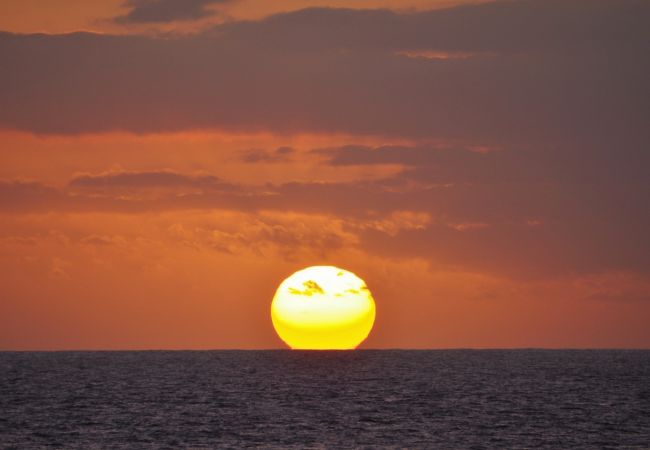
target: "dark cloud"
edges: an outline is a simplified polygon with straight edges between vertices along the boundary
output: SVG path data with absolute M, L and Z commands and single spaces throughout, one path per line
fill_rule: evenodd
M 1 181 L 0 186 L 0 212 L 13 214 L 18 213 L 50 212 L 54 211 L 65 212 L 95 212 L 99 211 L 140 212 L 155 209 L 161 209 L 153 202 L 147 206 L 133 200 L 121 198 L 117 195 L 98 196 L 90 195 L 74 195 L 70 192 L 35 182 L 9 181 Z
M 56 189 L 36 182 L 16 181 L 0 181 L 0 210 L 12 212 L 29 212 L 33 211 L 46 210 L 51 207 L 56 208 L 61 208 L 65 206 L 64 202 L 65 198 L 63 194 Z
M 386 10 L 359 10 L 315 8 L 275 15 L 263 21 L 226 24 L 221 28 L 240 42 L 254 42 L 265 47 L 305 50 L 359 49 L 366 50 L 434 50 L 469 53 L 509 53 L 589 50 L 623 48 L 645 36 L 645 19 L 638 14 L 648 13 L 648 5 L 642 0 L 543 0 L 503 0 L 407 14 L 400 14 Z
M 177 21 L 185 21 L 196 20 L 211 16 L 215 13 L 207 7 L 216 4 L 228 3 L 233 0 L 127 0 L 123 5 L 131 9 L 127 14 L 115 18 L 115 22 L 123 24 L 157 23 Z
M 254 190 L 243 190 L 241 186 L 221 181 L 216 177 L 208 175 L 190 175 L 169 171 L 155 172 L 112 172 L 95 175 L 80 175 L 72 179 L 64 190 L 36 182 L 12 181 L 0 181 L 0 211 L 7 213 L 20 213 L 58 211 L 65 212 L 113 212 L 132 213 L 201 208 L 222 208 L 242 210 L 252 210 L 256 206 Z
M 117 188 L 135 189 L 148 188 L 180 188 L 184 187 L 197 188 L 209 190 L 217 189 L 222 190 L 234 190 L 236 186 L 224 182 L 212 175 L 186 175 L 171 171 L 152 171 L 148 172 L 112 172 L 96 175 L 80 175 L 74 178 L 70 181 L 69 186 L 75 188 L 94 189 Z
M 430 261 L 434 266 L 491 272 L 514 277 L 546 277 L 618 270 L 648 272 L 650 268 L 647 231 L 650 227 L 650 211 L 645 207 L 650 191 L 647 183 L 572 183 L 543 178 L 534 182 L 518 181 L 501 181 L 485 176 L 478 182 L 465 182 L 428 186 L 402 192 L 386 181 L 343 183 L 290 183 L 262 188 L 242 187 L 237 191 L 203 189 L 181 195 L 175 190 L 152 196 L 138 195 L 138 191 L 168 183 L 145 172 L 124 177 L 100 175 L 92 188 L 72 192 L 51 188 L 34 183 L 1 183 L 0 188 L 0 206 L 5 213 L 56 211 L 90 212 L 97 211 L 136 213 L 191 209 L 217 210 L 226 209 L 254 213 L 264 210 L 334 215 L 348 221 L 364 249 L 394 258 L 417 257 Z M 413 211 L 428 213 L 432 219 L 428 225 L 387 232 L 380 227 L 357 225 L 390 218 L 393 212 Z M 281 227 L 268 230 L 265 238 L 283 246 L 295 245 L 301 239 Z M 192 176 L 177 175 L 170 184 L 177 186 L 183 179 L 194 180 Z M 121 194 L 125 185 L 133 189 L 127 198 Z M 493 166 L 485 165 L 486 173 Z
M 647 228 L 650 222 L 622 224 L 615 219 L 610 221 L 602 220 L 589 222 L 581 220 L 548 221 L 538 225 L 523 223 L 494 223 L 487 226 L 460 230 L 440 224 L 431 225 L 424 230 L 405 230 L 394 236 L 368 229 L 362 236 L 362 245 L 376 253 L 394 258 L 415 257 L 426 259 L 435 267 L 499 274 L 517 278 L 540 278 L 569 277 L 589 273 L 597 273 L 610 270 L 628 270 L 648 274 L 650 270 L 650 257 L 647 252 L 640 250 L 639 245 L 646 247 L 649 243 L 642 230 Z M 637 237 L 630 239 L 631 234 Z
M 612 293 L 608 292 L 597 293 L 590 295 L 585 298 L 586 300 L 595 301 L 618 302 L 650 302 L 650 293 L 639 290 L 635 290 L 631 292 L 623 290 L 622 292 L 616 292 Z
M 83 189 L 70 185 L 71 190 L 60 190 L 33 183 L 0 183 L 0 209 L 5 213 L 19 213 L 52 211 L 73 212 L 111 212 L 134 213 L 197 209 L 213 210 L 224 209 L 254 213 L 266 210 L 312 214 L 332 214 L 346 222 L 366 250 L 394 258 L 417 257 L 429 260 L 435 266 L 495 273 L 515 277 L 547 277 L 613 270 L 648 272 L 650 268 L 647 231 L 650 227 L 650 211 L 645 207 L 650 191 L 646 182 L 612 183 L 561 182 L 545 179 L 534 182 L 498 180 L 487 178 L 479 182 L 466 182 L 427 186 L 403 192 L 384 182 L 324 183 L 290 183 L 279 185 L 268 185 L 263 188 L 243 187 L 236 191 L 204 189 L 179 194 L 179 190 L 162 191 L 155 195 L 137 195 L 141 191 L 164 182 L 144 173 L 142 181 L 100 182 Z M 432 218 L 428 224 L 416 227 L 399 228 L 392 232 L 371 224 L 392 219 L 392 214 L 400 211 L 424 212 Z M 284 246 L 297 245 L 302 238 L 281 227 L 273 227 L 263 232 L 266 239 Z M 131 187 L 130 196 L 122 195 L 125 184 Z M 180 186 L 175 177 L 171 185 Z
M 289 287 L 289 292 L 295 295 L 312 296 L 315 294 L 320 294 L 320 295 L 324 294 L 324 290 L 318 284 L 318 283 L 312 280 L 308 280 L 303 283 L 304 289 L 302 290 L 297 289 Z
M 422 142 L 448 142 L 449 146 L 351 146 L 313 151 L 329 166 L 396 164 L 404 169 L 396 176 L 380 181 L 345 183 L 293 183 L 235 190 L 214 177 L 165 172 L 115 173 L 77 177 L 63 190 L 27 183 L 0 183 L 0 208 L 6 212 L 56 210 L 134 212 L 185 209 L 275 210 L 334 215 L 356 220 L 382 220 L 395 211 L 419 211 L 432 217 L 429 227 L 386 233 L 374 226 L 357 232 L 365 248 L 395 257 L 418 256 L 438 264 L 513 274 L 565 274 L 606 270 L 648 270 L 650 182 L 646 174 L 650 161 L 649 59 L 645 56 L 650 35 L 645 18 L 650 15 L 650 2 L 634 0 L 524 0 L 495 2 L 413 14 L 376 11 L 313 9 L 279 15 L 259 21 L 228 23 L 200 35 L 178 38 L 76 34 L 57 36 L 0 34 L 0 126 L 42 133 L 75 133 L 120 130 L 147 132 L 216 128 L 240 131 L 323 132 L 405 137 Z M 243 161 L 260 164 L 279 162 L 301 156 L 286 149 L 243 152 Z M 463 53 L 467 57 L 446 59 L 404 56 L 403 52 Z M 293 239 L 279 231 L 275 239 Z M 164 191 L 144 195 L 146 189 Z
M 292 156 L 296 151 L 294 148 L 283 146 L 273 150 L 257 149 L 251 149 L 242 153 L 242 161 L 249 163 L 269 163 L 286 162 L 291 161 Z
M 461 139 L 497 143 L 550 142 L 563 140 L 599 142 L 603 136 L 613 142 L 625 140 L 635 147 L 646 145 L 649 110 L 646 102 L 650 64 L 644 56 L 650 34 L 643 18 L 650 13 L 649 3 L 635 0 L 576 0 L 543 2 L 526 0 L 501 2 L 409 14 L 380 11 L 313 9 L 274 16 L 260 21 L 228 23 L 200 35 L 178 38 L 76 34 L 58 36 L 5 34 L 0 37 L 0 56 L 4 62 L 0 78 L 0 126 L 44 133 L 68 133 L 125 130 L 145 132 L 214 128 L 237 130 L 271 130 L 275 132 L 333 132 Z M 480 53 L 476 57 L 457 59 L 412 58 L 395 53 L 400 50 Z
M 586 144 L 582 147 L 558 143 L 552 146 L 529 144 L 514 148 L 497 148 L 493 149 L 460 147 L 402 146 L 390 146 L 372 147 L 351 145 L 334 148 L 315 149 L 311 152 L 325 158 L 325 163 L 334 166 L 356 166 L 389 164 L 405 166 L 405 172 L 399 177 L 429 183 L 451 183 L 514 182 L 534 183 L 543 182 L 590 182 L 601 183 L 643 181 L 647 179 L 645 168 L 650 162 L 650 154 L 639 148 L 620 150 L 607 142 Z
M 329 165 L 348 165 L 400 164 L 405 169 L 392 180 L 383 180 L 377 183 L 390 190 L 413 181 L 423 188 L 405 195 L 385 196 L 386 204 L 401 204 L 404 208 L 429 212 L 439 219 L 424 229 L 403 230 L 393 236 L 370 228 L 362 236 L 366 247 L 393 257 L 414 256 L 425 258 L 436 264 L 523 276 L 544 276 L 610 270 L 650 270 L 650 257 L 638 247 L 646 248 L 650 243 L 646 230 L 650 228 L 650 210 L 646 206 L 650 191 L 650 184 L 644 169 L 650 161 L 646 152 L 593 144 L 584 153 L 562 143 L 551 148 L 537 146 L 481 152 L 460 148 L 444 148 L 387 146 L 375 148 L 356 146 L 315 150 Z

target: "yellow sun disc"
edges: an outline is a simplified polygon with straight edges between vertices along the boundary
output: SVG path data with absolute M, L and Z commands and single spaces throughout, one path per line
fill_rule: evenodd
M 375 303 L 369 290 L 363 280 L 351 272 L 332 266 L 313 266 L 296 272 L 281 283 L 276 292 L 271 305 L 271 316 L 274 327 L 280 338 L 292 349 L 354 349 L 367 337 L 373 326 L 375 318 Z

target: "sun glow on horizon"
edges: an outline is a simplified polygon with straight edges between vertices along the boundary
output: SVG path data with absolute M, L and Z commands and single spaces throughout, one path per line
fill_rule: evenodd
M 296 272 L 281 283 L 276 292 L 271 307 L 271 316 L 274 327 L 280 338 L 292 349 L 337 350 L 354 349 L 369 335 L 374 323 L 376 311 L 374 300 L 364 281 L 353 273 L 334 266 L 313 266 Z

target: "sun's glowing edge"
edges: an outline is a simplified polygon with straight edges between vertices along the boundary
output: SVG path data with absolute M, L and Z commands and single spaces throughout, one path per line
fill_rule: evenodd
M 373 298 L 364 281 L 353 273 L 335 266 L 312 266 L 296 272 L 283 281 L 277 289 L 271 305 L 271 315 L 273 326 L 281 340 L 291 349 L 300 350 L 351 350 L 357 348 L 369 335 L 373 327 L 376 316 L 376 306 Z

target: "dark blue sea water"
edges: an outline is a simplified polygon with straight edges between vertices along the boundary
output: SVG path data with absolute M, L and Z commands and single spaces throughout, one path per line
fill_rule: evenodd
M 650 448 L 650 351 L 543 351 L 539 350 L 485 351 L 379 351 L 323 352 L 274 351 L 0 353 L 0 448 L 238 448 L 247 447 L 274 448 Z

